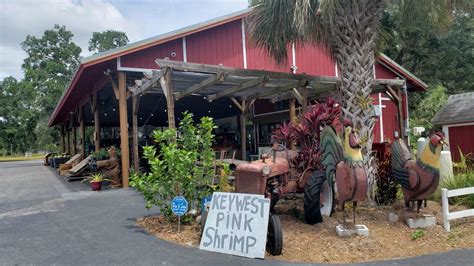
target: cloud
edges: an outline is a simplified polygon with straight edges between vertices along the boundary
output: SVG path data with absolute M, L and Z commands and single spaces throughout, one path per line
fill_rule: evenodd
M 115 6 L 108 2 L 101 0 L 84 0 L 80 1 L 68 0 L 26 0 L 14 1 L 0 0 L 0 80 L 9 75 L 19 78 L 23 75 L 21 65 L 26 55 L 21 49 L 21 44 L 25 39 L 27 35 L 42 36 L 45 30 L 53 28 L 54 24 L 65 25 L 68 30 L 72 31 L 74 35 L 73 41 L 83 49 L 82 56 L 90 55 L 88 49 L 88 41 L 92 35 L 92 32 L 101 31 L 112 29 L 126 32 L 129 38 L 133 41 L 140 39 L 139 28 L 137 24 L 122 14 Z

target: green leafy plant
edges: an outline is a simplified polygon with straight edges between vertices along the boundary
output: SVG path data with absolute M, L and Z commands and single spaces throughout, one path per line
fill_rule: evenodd
M 443 181 L 441 187 L 446 188 L 449 190 L 470 187 L 474 187 L 474 169 L 470 169 L 468 172 L 467 170 L 464 172 L 455 174 L 452 178 L 449 178 Z M 449 198 L 450 204 L 457 205 L 464 205 L 470 208 L 474 208 L 474 194 L 470 194 L 456 197 Z
M 91 183 L 95 182 L 110 181 L 112 180 L 105 178 L 104 177 L 102 173 L 96 173 L 92 175 L 82 180 L 84 181 L 81 182 L 87 182 Z
M 416 240 L 421 238 L 425 236 L 426 234 L 427 233 L 423 230 L 418 229 L 410 233 L 410 236 L 412 240 Z
M 153 134 L 157 147 L 151 146 L 144 147 L 144 157 L 147 159 L 150 166 L 150 172 L 142 174 L 136 173 L 132 175 L 130 185 L 142 193 L 146 202 L 146 208 L 150 208 L 153 206 L 158 206 L 163 214 L 170 219 L 173 217 L 170 207 L 170 200 L 176 196 L 180 195 L 185 197 L 192 206 L 198 205 L 201 199 L 213 192 L 212 181 L 214 174 L 214 153 L 211 147 L 215 137 L 212 133 L 214 126 L 213 118 L 207 117 L 200 118 L 200 123 L 196 125 L 193 122 L 193 115 L 189 113 L 185 112 L 181 121 L 178 129 L 155 130 Z

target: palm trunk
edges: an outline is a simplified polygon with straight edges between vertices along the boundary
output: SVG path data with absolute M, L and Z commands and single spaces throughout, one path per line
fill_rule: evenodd
M 369 186 L 368 197 L 371 202 L 374 202 L 375 196 L 375 179 L 376 170 L 372 155 L 373 133 L 375 121 L 372 115 L 373 110 L 371 94 L 372 85 L 375 78 L 374 67 L 375 57 L 374 55 L 378 33 L 379 16 L 381 13 L 383 0 L 343 0 L 336 12 L 336 14 L 332 21 L 330 32 L 331 47 L 340 71 L 341 80 L 338 84 L 338 89 L 342 102 L 344 115 L 352 121 L 355 127 L 359 132 L 362 146 L 362 150 L 369 180 Z

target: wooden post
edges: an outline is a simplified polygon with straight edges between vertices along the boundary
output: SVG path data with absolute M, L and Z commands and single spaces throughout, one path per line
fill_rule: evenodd
M 252 105 L 254 104 L 255 100 L 247 101 L 244 99 L 239 103 L 235 98 L 231 97 L 232 102 L 240 109 L 241 113 L 240 117 L 241 139 L 241 150 L 242 160 L 246 160 L 246 126 L 245 128 L 246 120 L 246 115 Z
M 70 154 L 71 151 L 70 146 L 70 132 L 68 128 L 66 128 L 66 138 L 67 142 L 66 149 L 66 153 Z
M 240 120 L 241 134 L 241 150 L 242 160 L 246 161 L 246 118 L 245 109 L 246 101 L 244 100 L 243 99 L 241 105 L 243 108 L 243 110 L 241 110 Z
M 119 101 L 120 130 L 121 150 L 122 183 L 124 189 L 129 187 L 129 153 L 128 130 L 127 100 L 126 77 L 125 72 L 119 70 L 118 75 Z
M 404 121 L 403 114 L 403 107 L 402 100 L 403 102 L 402 94 L 402 90 L 400 87 L 398 90 L 398 96 L 397 105 L 399 121 L 400 129 L 400 136 L 407 144 L 407 138 L 405 135 Z
M 296 107 L 295 101 L 297 100 L 293 99 L 290 99 L 289 104 L 289 111 L 290 121 L 291 123 L 295 123 L 296 121 L 296 109 L 295 105 Z
M 76 123 L 74 115 L 72 115 L 72 146 L 73 144 L 72 150 L 74 155 L 77 154 L 77 132 Z
M 66 147 L 65 132 L 65 128 L 63 124 L 61 127 L 61 132 L 60 130 L 61 136 L 61 149 L 62 153 L 65 153 L 66 151 Z
M 83 106 L 79 107 L 79 112 L 78 114 L 80 122 L 80 136 L 81 154 L 81 159 L 84 159 L 85 157 L 85 128 L 84 117 L 84 113 Z
M 93 96 L 91 101 L 91 105 L 92 111 L 94 115 L 94 137 L 95 151 L 99 151 L 100 149 L 100 115 L 100 111 L 98 101 L 98 92 L 95 92 Z
M 133 152 L 133 156 L 134 172 L 138 172 L 139 168 L 138 137 L 138 124 L 137 117 L 140 100 L 140 96 L 139 95 L 135 95 L 132 99 L 132 132 Z
M 168 127 L 171 129 L 172 128 L 176 128 L 175 121 L 174 105 L 174 101 L 173 90 L 171 80 L 171 69 L 167 68 L 165 70 L 164 69 L 165 73 L 160 79 L 160 83 L 163 89 L 167 102 Z
M 308 90 L 306 86 L 303 87 L 302 104 L 302 111 L 304 114 L 307 110 L 308 104 Z

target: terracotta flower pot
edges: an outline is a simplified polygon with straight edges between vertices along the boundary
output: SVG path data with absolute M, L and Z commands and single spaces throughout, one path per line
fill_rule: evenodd
M 101 188 L 102 182 L 92 182 L 91 181 L 90 186 L 93 191 L 97 191 L 101 190 Z

